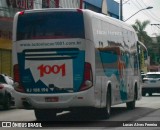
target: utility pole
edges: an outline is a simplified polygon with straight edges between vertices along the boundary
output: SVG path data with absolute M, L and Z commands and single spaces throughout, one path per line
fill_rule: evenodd
M 151 27 L 153 25 L 158 27 L 160 29 L 159 25 L 160 27 L 160 24 L 151 24 Z
M 135 13 L 125 20 L 123 21 L 125 22 L 132 17 L 141 11 L 151 9 L 154 7 L 149 6 L 146 8 L 141 9 Z
M 124 21 L 123 20 L 123 5 L 122 0 L 120 0 L 120 20 Z

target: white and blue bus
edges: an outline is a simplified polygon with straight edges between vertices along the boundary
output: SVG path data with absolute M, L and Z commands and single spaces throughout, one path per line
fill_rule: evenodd
M 140 76 L 138 55 L 137 50 L 137 41 L 138 41 L 136 33 L 132 27 L 120 21 L 104 15 L 87 10 L 73 9 L 44 9 L 40 10 L 28 10 L 17 13 L 14 18 L 13 31 L 13 63 L 15 87 L 15 93 L 16 107 L 24 109 L 33 109 L 38 120 L 44 120 L 56 118 L 56 113 L 65 110 L 87 110 L 92 108 L 102 110 L 105 114 L 107 118 L 110 116 L 111 110 L 111 106 L 118 104 L 125 103 L 128 109 L 134 109 L 136 100 L 141 98 Z

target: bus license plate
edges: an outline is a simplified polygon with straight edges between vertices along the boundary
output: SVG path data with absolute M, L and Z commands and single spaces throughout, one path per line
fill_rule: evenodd
M 58 102 L 59 101 L 59 97 L 46 97 L 45 100 L 45 102 Z

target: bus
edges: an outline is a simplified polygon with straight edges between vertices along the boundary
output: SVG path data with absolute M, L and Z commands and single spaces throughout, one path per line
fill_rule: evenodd
M 13 60 L 15 99 L 16 106 L 20 109 L 33 109 L 37 120 L 52 120 L 56 118 L 58 112 L 67 111 L 75 112 L 95 110 L 103 114 L 107 118 L 109 118 L 111 113 L 111 107 L 118 104 L 125 103 L 128 109 L 134 109 L 136 100 L 141 99 L 141 92 L 139 62 L 137 44 L 138 39 L 136 33 L 132 27 L 123 22 L 105 15 L 93 12 L 93 11 L 82 9 L 42 9 L 38 10 L 27 10 L 16 13 L 13 25 Z

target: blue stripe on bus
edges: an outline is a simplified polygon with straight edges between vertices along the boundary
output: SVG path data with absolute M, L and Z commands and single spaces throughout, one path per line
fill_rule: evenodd
M 73 91 L 78 92 L 81 86 L 83 79 L 84 75 L 83 77 L 84 71 L 85 57 L 85 51 L 80 51 L 79 55 L 78 56 L 78 57 L 73 60 L 73 81 L 74 85 L 73 83 L 74 89 L 75 90 Z
M 21 84 L 25 89 L 25 90 L 29 89 L 27 90 L 32 90 L 34 88 L 40 88 L 38 89 L 44 88 L 48 88 L 48 86 L 47 86 L 40 80 L 39 79 L 36 83 L 34 80 L 31 70 L 29 68 L 25 69 L 25 55 L 22 51 L 22 53 L 18 53 L 18 58 L 19 68 L 21 73 L 20 74 L 20 78 Z M 79 52 L 76 58 L 75 57 L 71 60 L 73 60 L 73 93 L 74 92 L 78 92 L 81 86 L 83 79 L 84 68 L 85 58 L 85 51 L 79 51 Z M 48 90 L 47 94 L 48 93 L 63 93 L 72 92 L 72 91 L 68 91 L 67 89 L 55 90 L 54 92 L 49 89 Z M 44 92 L 40 92 L 26 91 L 26 93 L 42 93 Z M 67 87 L 70 88 L 70 86 Z M 44 93 L 46 93 L 45 91 Z
M 112 77 L 110 76 L 115 75 L 118 82 L 119 82 L 119 86 L 121 99 L 123 101 L 127 100 L 128 96 L 127 98 L 127 91 L 126 87 L 127 87 L 125 79 L 120 77 L 120 73 L 119 72 L 117 63 L 118 57 L 118 56 L 114 54 L 101 51 L 99 51 L 99 55 L 100 55 L 103 68 L 104 74 L 108 77 Z M 111 67 L 104 67 L 107 66 L 107 63 L 109 66 L 109 63 Z M 124 59 L 129 60 L 125 57 L 123 57 L 123 59 L 126 58 Z M 116 67 L 113 66 L 114 62 L 115 64 Z M 126 62 L 124 63 L 127 64 L 128 67 L 128 64 Z M 114 68 L 111 68 L 112 67 Z

